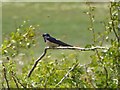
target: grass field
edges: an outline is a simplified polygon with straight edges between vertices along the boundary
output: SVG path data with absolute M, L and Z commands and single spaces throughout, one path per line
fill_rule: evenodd
M 85 47 L 86 44 L 90 44 L 93 43 L 92 36 L 92 32 L 88 30 L 88 28 L 90 25 L 90 21 L 88 15 L 87 16 L 84 12 L 88 11 L 88 6 L 84 3 L 3 3 L 2 12 L 2 30 L 3 40 L 5 39 L 7 35 L 11 32 L 14 32 L 18 26 L 22 24 L 24 20 L 30 20 L 30 24 L 33 25 L 39 25 L 40 27 L 40 29 L 38 31 L 37 38 L 37 42 L 36 46 L 29 50 L 24 51 L 30 53 L 31 53 L 33 57 L 37 58 L 42 52 L 42 51 L 45 46 L 43 39 L 41 36 L 42 33 L 48 33 L 57 38 L 63 40 L 63 41 L 75 46 L 78 46 Z M 94 3 L 92 4 L 96 7 L 95 12 L 95 25 L 94 23 L 95 32 L 101 32 L 104 30 L 104 26 L 99 22 L 103 21 L 107 22 L 108 20 L 109 12 L 108 7 L 109 3 Z M 68 56 L 70 62 L 74 60 L 72 57 L 72 55 L 77 55 L 80 60 L 81 63 L 87 63 L 90 58 L 89 56 L 93 53 L 89 52 L 85 52 L 73 51 L 67 50 L 69 51 L 59 50 L 52 50 L 48 53 L 48 57 L 50 54 L 52 58 L 51 60 L 56 60 L 54 59 L 58 58 L 60 59 L 62 54 Z M 26 58 L 30 57 L 26 55 Z

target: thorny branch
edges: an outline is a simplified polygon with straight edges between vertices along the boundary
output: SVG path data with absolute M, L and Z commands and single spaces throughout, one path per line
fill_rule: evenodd
M 107 47 L 103 47 L 97 46 L 95 47 L 88 48 L 74 47 L 53 47 L 55 48 L 45 47 L 45 48 L 42 54 L 35 62 L 32 68 L 29 72 L 27 77 L 30 77 L 35 68 L 40 60 L 46 55 L 48 49 L 63 49 L 76 50 L 85 51 L 89 51 L 99 49 L 109 49 Z

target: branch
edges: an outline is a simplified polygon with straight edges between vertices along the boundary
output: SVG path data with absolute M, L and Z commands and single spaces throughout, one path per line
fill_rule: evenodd
M 16 85 L 17 89 L 19 89 L 19 86 L 16 79 L 15 79 L 13 71 L 11 72 L 12 76 L 12 77 Z
M 115 35 L 119 43 L 119 36 L 116 31 L 115 29 L 114 18 L 113 20 L 112 9 L 112 3 L 111 1 L 110 12 L 110 18 L 112 21 L 111 20 L 112 24 L 112 28 Z
M 7 78 L 6 72 L 7 72 L 4 64 L 2 63 L 4 76 L 5 80 L 6 81 L 8 90 L 10 90 L 9 82 Z
M 29 71 L 28 76 L 29 77 L 30 77 L 33 71 L 37 65 L 40 60 L 44 57 L 47 51 L 47 48 L 45 48 L 43 53 L 42 54 L 35 62 L 31 70 Z
M 55 48 L 45 47 L 45 48 L 42 54 L 35 62 L 32 68 L 29 72 L 27 77 L 30 77 L 33 71 L 37 65 L 40 60 L 46 55 L 48 49 L 63 49 L 76 50 L 85 51 L 89 51 L 99 49 L 109 49 L 105 47 L 95 46 L 97 47 L 85 48 L 77 47 L 73 46 L 75 47 L 53 47 Z
M 98 46 L 89 48 L 84 48 L 73 46 L 75 47 L 63 47 L 59 46 L 61 47 L 50 48 L 48 47 L 45 49 L 67 49 L 74 50 L 85 51 L 89 51 L 99 49 L 109 49 L 106 47 L 102 47 Z
M 70 73 L 70 72 L 76 68 L 79 63 L 78 63 L 74 65 L 65 75 L 56 85 L 57 86 L 62 83 L 65 78 L 67 78 L 67 77 Z
M 26 87 L 20 82 L 19 78 L 15 75 L 14 76 L 19 84 L 25 89 Z

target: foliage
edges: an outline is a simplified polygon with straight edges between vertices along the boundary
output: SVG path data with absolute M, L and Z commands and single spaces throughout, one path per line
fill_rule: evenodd
M 92 61 L 86 65 L 82 65 L 80 64 L 78 58 L 79 60 L 78 54 L 65 55 L 63 52 L 62 57 L 61 55 L 62 59 L 57 58 L 53 58 L 49 55 L 46 56 L 43 61 L 39 63 L 34 72 L 30 78 L 27 78 L 27 74 L 34 62 L 34 61 L 31 62 L 23 67 L 21 73 L 18 73 L 17 65 L 15 60 L 17 56 L 21 53 L 26 49 L 28 49 L 35 45 L 35 38 L 36 34 L 37 26 L 33 26 L 31 25 L 26 21 L 14 32 L 11 33 L 6 40 L 3 41 L 2 48 L 3 61 L 2 64 L 2 75 L 3 79 L 1 80 L 2 86 L 2 88 L 34 88 L 38 87 L 43 88 L 120 88 L 118 80 L 120 80 L 119 78 L 119 74 L 120 66 L 119 68 L 120 58 L 120 52 L 119 47 L 120 49 L 119 37 L 117 32 L 118 28 L 117 29 L 118 23 L 118 13 L 117 8 L 119 7 L 120 8 L 119 4 L 117 2 L 111 3 L 110 4 L 110 15 L 109 22 L 105 22 L 103 21 L 101 25 L 104 25 L 105 29 L 104 32 L 102 32 L 96 33 L 94 28 L 95 22 L 95 18 L 94 11 L 96 8 L 89 3 L 87 3 L 89 10 L 85 13 L 89 16 L 90 25 L 88 29 L 93 35 L 93 43 L 91 44 L 86 45 L 85 47 L 90 47 L 99 45 L 100 46 L 101 46 L 106 43 L 109 42 L 111 43 L 108 50 L 95 50 L 93 55 L 91 55 Z M 114 37 L 110 38 L 111 33 L 114 33 L 115 35 Z M 72 63 L 67 63 L 71 60 L 72 60 L 76 61 Z
M 32 44 L 33 46 L 35 42 L 34 38 L 35 36 L 35 31 L 36 27 L 31 25 L 29 26 L 25 23 L 28 23 L 28 21 L 24 21 L 22 25 L 19 26 L 19 28 L 17 28 L 16 32 L 12 32 L 9 37 L 9 38 L 3 41 L 2 48 L 2 54 L 9 57 L 13 57 L 17 55 L 19 55 L 17 54 L 21 52 L 19 52 L 20 50 L 18 49 L 24 48 L 22 49 L 26 48 L 30 48 Z

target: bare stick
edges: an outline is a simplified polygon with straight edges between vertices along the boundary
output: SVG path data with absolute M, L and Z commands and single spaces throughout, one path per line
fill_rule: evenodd
M 44 51 L 40 57 L 36 60 L 31 70 L 29 71 L 28 76 L 29 77 L 30 77 L 33 71 L 37 65 L 40 60 L 46 55 L 48 49 L 63 49 L 76 50 L 85 51 L 89 51 L 99 49 L 109 49 L 105 47 L 96 46 L 96 47 L 87 48 L 75 47 L 76 46 L 72 47 L 63 47 L 59 46 L 61 47 L 56 47 L 52 48 L 48 47 L 45 47 Z
M 29 71 L 28 76 L 29 77 L 30 77 L 33 71 L 37 65 L 40 60 L 44 57 L 47 51 L 47 48 L 45 48 L 43 53 L 42 54 L 35 62 L 31 70 Z
M 101 47 L 99 46 L 88 48 L 74 47 L 76 46 L 72 47 L 60 47 L 62 46 L 58 47 L 52 48 L 47 47 L 47 49 L 65 49 L 74 50 L 85 51 L 89 51 L 99 49 L 109 49 L 106 47 Z
M 70 73 L 70 72 L 76 68 L 79 63 L 78 63 L 74 65 L 65 75 L 56 85 L 57 86 L 62 83 L 65 78 L 67 78 L 67 77 Z

